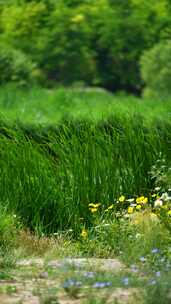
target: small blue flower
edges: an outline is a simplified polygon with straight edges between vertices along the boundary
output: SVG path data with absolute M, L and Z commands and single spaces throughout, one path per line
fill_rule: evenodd
M 111 286 L 113 284 L 110 282 L 98 282 L 94 283 L 92 287 L 95 288 L 103 288 Z
M 143 262 L 147 261 L 146 260 L 146 259 L 143 255 L 141 258 L 140 256 L 140 261 Z
M 123 278 L 122 283 L 126 286 L 130 285 L 129 284 L 129 279 L 130 278 L 127 277 Z
M 80 287 L 82 284 L 82 282 L 78 281 L 75 279 L 69 279 L 65 281 L 63 285 L 63 288 L 67 289 L 65 288 L 76 287 Z
M 153 248 L 151 251 L 152 254 L 155 254 L 159 253 L 159 249 L 157 248 Z
M 161 276 L 161 272 L 159 271 L 156 272 L 156 277 L 160 277 Z

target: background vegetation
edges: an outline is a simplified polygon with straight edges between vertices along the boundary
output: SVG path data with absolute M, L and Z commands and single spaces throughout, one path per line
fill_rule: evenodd
M 135 93 L 140 93 L 145 83 L 141 80 L 139 62 L 142 55 L 159 43 L 163 44 L 170 39 L 171 27 L 171 21 L 170 17 L 171 5 L 169 0 L 162 0 L 158 2 L 151 0 L 147 1 L 143 0 L 114 0 L 87 0 L 83 1 L 75 0 L 36 0 L 32 1 L 22 0 L 0 0 L 0 67 L 1 73 L 0 80 L 1 84 L 8 81 L 16 82 L 21 85 L 28 85 L 33 82 L 52 87 L 60 84 L 69 85 L 79 83 L 95 86 L 101 86 L 113 91 L 124 90 Z M 160 49 L 150 53 L 149 60 L 143 60 L 143 66 L 153 65 L 157 59 Z M 161 64 L 167 65 L 169 60 L 167 55 L 163 54 Z M 151 86 L 151 80 L 144 77 L 146 84 Z M 154 71 L 150 78 L 156 76 Z

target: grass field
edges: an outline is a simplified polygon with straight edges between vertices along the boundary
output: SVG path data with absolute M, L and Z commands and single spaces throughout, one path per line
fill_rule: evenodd
M 103 90 L 91 89 L 62 89 L 51 90 L 36 88 L 29 90 L 20 90 L 13 87 L 0 88 L 0 166 L 1 170 L 0 181 L 0 301 L 5 304 L 17 298 L 18 303 L 26 303 L 22 298 L 26 289 L 31 298 L 41 304 L 68 303 L 86 304 L 119 303 L 170 304 L 171 229 L 171 102 L 162 100 L 145 100 L 130 96 L 115 96 Z M 125 269 L 115 275 L 107 271 L 97 270 L 92 278 L 85 278 L 84 273 L 92 274 L 92 268 L 76 269 L 72 267 L 55 270 L 48 266 L 47 260 L 69 257 L 119 258 Z M 32 258 L 36 256 L 41 257 L 43 266 L 25 267 L 17 266 L 16 260 L 24 258 Z M 22 287 L 22 281 L 29 283 Z M 46 277 L 38 277 L 42 272 Z M 34 287 L 32 279 L 37 283 Z M 101 289 L 103 293 L 95 291 Z
M 115 97 L 108 93 L 91 91 L 81 92 L 61 89 L 51 92 L 41 89 L 34 89 L 29 92 L 3 89 L 0 96 L 0 107 L 3 114 L 0 127 L 1 139 L 0 151 L 1 155 L 1 184 L 0 195 L 3 204 L 21 216 L 25 224 L 32 228 L 46 232 L 55 232 L 59 229 L 73 228 L 77 231 L 80 226 L 80 218 L 84 218 L 86 225 L 91 223 L 87 204 L 99 202 L 107 206 L 113 202 L 122 194 L 128 197 L 148 193 L 153 189 L 154 183 L 149 173 L 159 156 L 165 158 L 167 163 L 171 162 L 171 125 L 170 121 L 171 107 L 170 102 L 141 100 L 134 97 Z
M 11 122 L 18 121 L 31 124 L 42 125 L 56 124 L 58 122 L 64 117 L 68 118 L 89 119 L 95 121 L 97 121 L 105 119 L 112 115 L 116 115 L 118 117 L 131 117 L 135 115 L 140 115 L 145 119 L 146 123 L 150 123 L 154 120 L 160 120 L 170 122 L 171 114 L 171 109 L 170 100 L 164 100 L 160 101 L 152 100 L 144 100 L 131 96 L 127 96 L 123 94 L 115 95 L 102 89 L 90 88 L 92 89 L 71 88 L 69 89 L 61 88 L 54 90 L 49 90 L 41 88 L 34 88 L 30 90 L 26 89 L 16 89 L 15 87 L 8 86 L 0 88 L 0 110 L 1 116 Z

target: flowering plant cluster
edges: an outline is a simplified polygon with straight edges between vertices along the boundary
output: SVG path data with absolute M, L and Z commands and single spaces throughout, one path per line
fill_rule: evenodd
M 94 218 L 94 224 L 97 224 L 97 218 L 103 220 L 104 218 L 121 217 L 129 219 L 132 219 L 133 216 L 141 212 L 142 213 L 148 211 L 152 219 L 153 218 L 160 219 L 171 231 L 171 189 L 169 189 L 165 192 L 161 191 L 160 187 L 156 187 L 152 193 L 147 196 L 142 195 L 136 197 L 126 198 L 126 196 L 122 195 L 115 201 L 111 203 L 107 206 L 100 203 L 92 203 L 88 204 L 88 209 L 90 213 Z M 88 236 L 88 231 L 84 226 L 81 232 L 81 237 L 85 240 Z

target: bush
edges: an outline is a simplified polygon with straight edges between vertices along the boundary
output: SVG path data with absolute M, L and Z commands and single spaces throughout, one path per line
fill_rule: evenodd
M 12 214 L 7 213 L 5 209 L 1 207 L 0 208 L 0 255 L 8 251 L 14 247 L 15 245 L 17 234 L 18 229 L 17 228 L 17 223 L 16 216 Z
M 19 86 L 26 85 L 27 85 L 34 82 L 38 79 L 39 73 L 38 69 L 37 71 L 35 65 L 25 54 L 18 50 L 12 48 L 1 43 L 0 48 L 0 84 L 4 84 L 8 82 L 14 82 L 18 84 Z
M 145 52 L 142 57 L 140 62 L 142 79 L 143 79 L 146 86 L 144 90 L 144 95 L 147 97 L 156 97 L 165 98 L 171 95 L 171 41 L 166 41 L 168 42 L 163 42 L 156 45 L 151 49 Z

